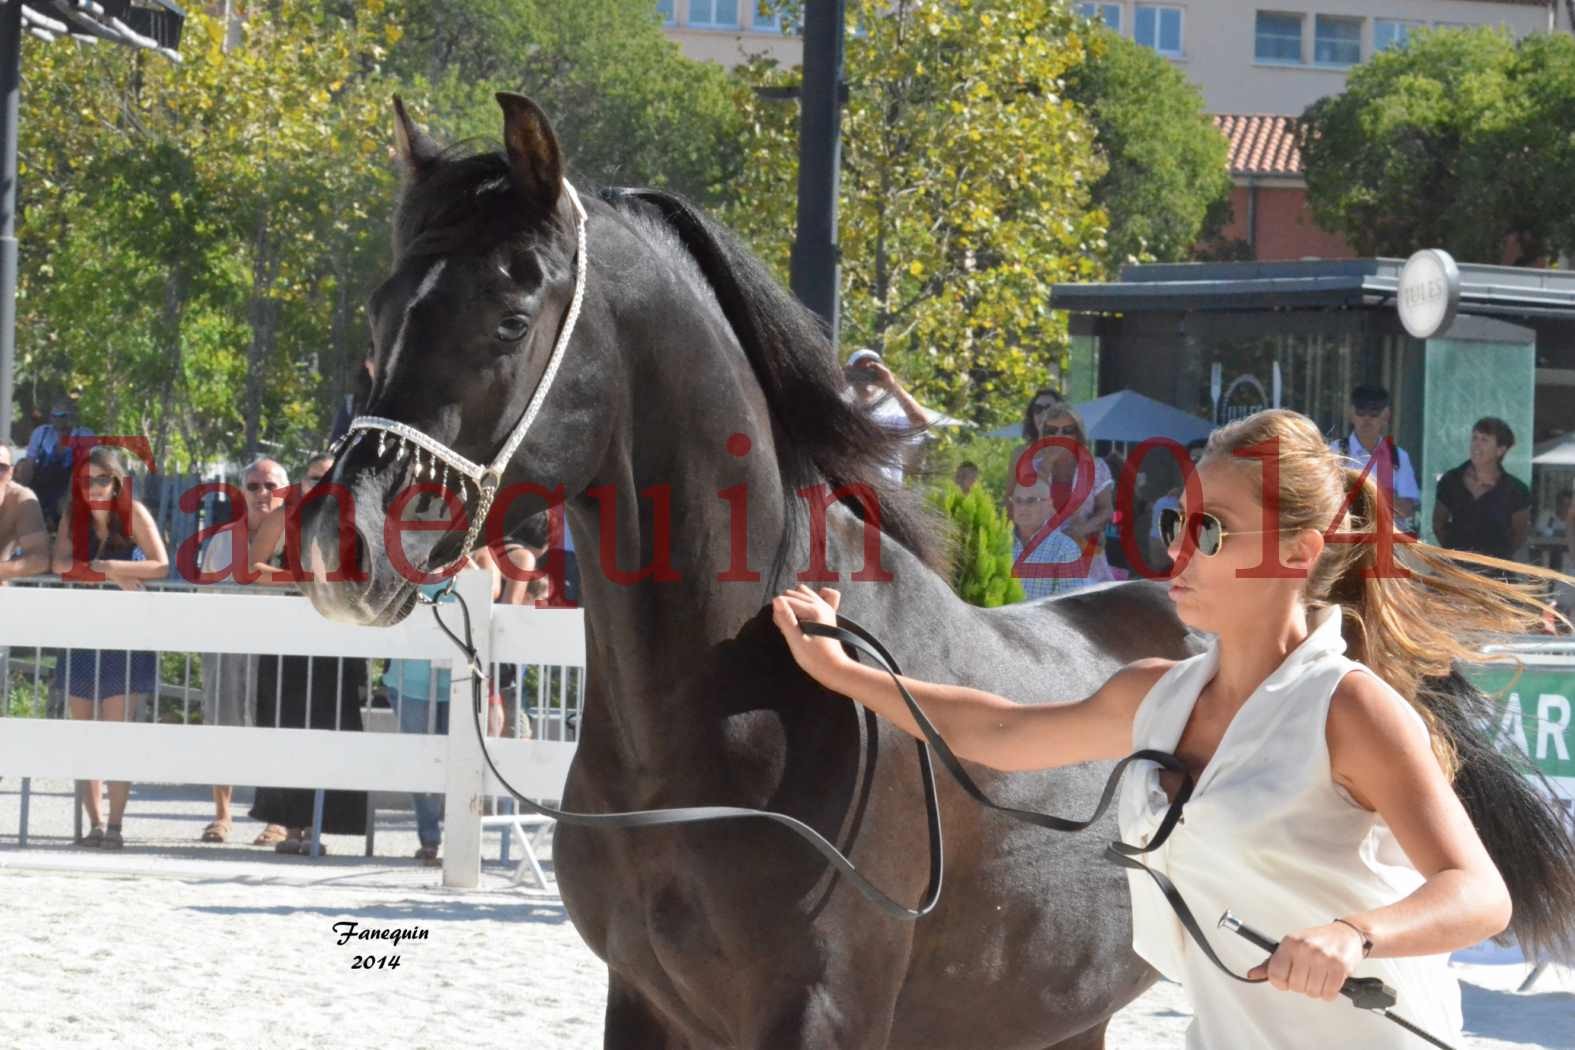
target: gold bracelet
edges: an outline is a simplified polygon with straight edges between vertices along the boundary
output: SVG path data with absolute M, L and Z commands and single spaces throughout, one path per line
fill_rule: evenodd
M 1362 956 L 1365 960 L 1373 949 L 1374 945 L 1371 935 L 1367 930 L 1346 919 L 1337 917 L 1331 921 L 1346 925 L 1358 933 L 1362 939 Z

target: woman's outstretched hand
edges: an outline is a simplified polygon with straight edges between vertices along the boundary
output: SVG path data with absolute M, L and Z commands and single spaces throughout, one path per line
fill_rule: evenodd
M 805 635 L 799 625 L 806 622 L 836 625 L 836 611 L 840 604 L 840 592 L 830 588 L 821 588 L 818 592 L 800 584 L 772 599 L 773 620 L 782 632 L 794 659 L 805 672 L 823 684 L 827 684 L 837 669 L 851 662 L 839 642 L 831 638 Z

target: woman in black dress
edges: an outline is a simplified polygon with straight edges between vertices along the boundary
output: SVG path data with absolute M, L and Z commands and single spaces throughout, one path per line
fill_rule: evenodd
M 367 681 L 365 659 L 266 655 L 258 658 L 257 693 L 257 725 L 362 732 L 361 709 L 363 691 Z M 276 576 L 269 570 L 284 569 L 284 539 L 290 516 L 298 515 L 304 498 L 332 467 L 333 457 L 320 454 L 308 461 L 299 498 L 290 498 L 264 518 L 253 538 L 250 557 L 263 585 L 286 585 L 294 581 L 290 572 Z M 250 814 L 255 819 L 286 828 L 286 837 L 275 845 L 276 852 L 309 854 L 315 789 L 258 787 Z M 367 796 L 365 791 L 326 790 L 321 831 L 326 834 L 365 835 Z

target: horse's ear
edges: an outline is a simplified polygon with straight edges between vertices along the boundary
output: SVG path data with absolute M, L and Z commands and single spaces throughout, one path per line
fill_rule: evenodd
M 400 97 L 396 95 L 392 99 L 396 116 L 395 127 L 395 148 L 397 160 L 407 177 L 413 180 L 420 180 L 430 173 L 436 165 L 441 154 L 440 148 L 432 138 L 415 126 L 408 114 Z
M 538 105 L 523 95 L 499 91 L 496 96 L 504 114 L 504 140 L 513 183 L 517 191 L 525 198 L 548 212 L 555 208 L 562 191 L 563 167 L 559 143 L 548 118 Z

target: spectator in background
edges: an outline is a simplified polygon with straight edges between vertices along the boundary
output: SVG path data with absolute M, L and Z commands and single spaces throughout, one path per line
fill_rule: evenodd
M 954 482 L 964 495 L 968 494 L 978 479 L 979 469 L 975 463 L 964 460 L 957 468 L 954 475 Z
M 1154 502 L 1151 512 L 1151 522 L 1148 541 L 1149 567 L 1156 573 L 1163 575 L 1168 574 L 1173 566 L 1173 562 L 1168 553 L 1168 545 L 1161 534 L 1160 521 L 1163 511 L 1169 509 L 1181 511 L 1180 497 L 1183 491 L 1186 473 L 1182 480 Z M 1199 438 L 1189 442 L 1186 447 L 1191 469 L 1195 469 L 1207 445 L 1207 439 Z
M 0 442 L 0 586 L 12 579 L 47 573 L 50 568 L 49 540 L 40 503 L 34 492 L 14 479 L 10 445 Z
M 1512 560 L 1524 544 L 1529 534 L 1531 498 L 1527 485 L 1503 469 L 1503 459 L 1516 441 L 1512 430 L 1504 420 L 1485 416 L 1473 426 L 1468 460 L 1443 474 L 1437 485 L 1432 527 L 1442 547 Z
M 1560 538 L 1565 536 L 1571 514 L 1572 490 L 1566 489 L 1556 495 L 1554 509 L 1545 512 L 1538 523 L 1537 531 L 1540 536 L 1547 538 Z
M 390 703 L 397 713 L 401 733 L 446 735 L 449 731 L 451 672 L 446 665 L 435 667 L 430 661 L 395 658 L 389 661 L 382 680 Z M 413 856 L 427 866 L 438 866 L 441 834 L 443 794 L 422 794 L 412 795 L 417 821 L 419 847 Z M 488 548 L 480 548 L 468 558 L 466 568 L 481 568 L 490 574 L 493 601 L 498 601 L 502 594 L 502 578 L 498 564 Z M 489 735 L 495 735 L 503 730 L 504 702 L 501 694 L 494 692 L 489 696 L 488 715 Z M 447 587 L 447 582 L 417 585 L 426 597 L 435 597 Z M 440 601 L 451 602 L 453 597 L 446 594 Z
M 1028 601 L 1070 592 L 1085 586 L 1086 573 L 1079 563 L 1084 553 L 1077 544 L 1059 529 L 1049 531 L 1035 546 L 1030 547 L 1036 535 L 1051 519 L 1053 508 L 1049 482 L 1042 477 L 1033 486 L 1018 486 L 1009 500 L 1009 512 L 1013 525 L 1013 574 L 1019 577 Z M 1056 566 L 1054 573 L 1041 576 L 1032 573 Z M 1040 567 L 1037 571 L 1027 566 Z
M 1032 445 L 1045 435 L 1044 425 L 1057 414 L 1069 407 L 1069 403 L 1055 389 L 1046 387 L 1039 390 L 1026 404 L 1021 429 L 1022 444 L 1013 450 L 1008 470 L 1006 493 L 1008 500 L 1015 490 L 1017 469 L 1023 456 Z M 1044 448 L 1035 452 L 1034 467 L 1036 473 L 1043 474 Z
M 1058 529 L 1078 544 L 1086 556 L 1086 575 L 1074 583 L 1080 587 L 1115 580 L 1104 550 L 1104 533 L 1114 516 L 1114 482 L 1104 458 L 1093 455 L 1080 416 L 1070 404 L 1063 401 L 1046 412 L 1039 413 L 1037 418 L 1039 439 L 1058 437 L 1066 440 L 1041 448 L 1034 457 L 1034 469 L 1039 478 L 1048 481 L 1054 513 L 1059 516 Z M 1008 483 L 1009 493 L 1015 496 L 1017 489 L 1015 469 Z M 1092 478 L 1085 476 L 1091 465 Z
M 248 576 L 251 546 L 266 517 L 283 504 L 288 479 L 282 466 L 269 458 L 256 460 L 243 472 L 244 516 L 208 541 L 199 566 L 204 574 L 226 573 L 226 583 L 238 585 Z M 203 720 L 206 725 L 245 726 L 256 724 L 256 686 L 259 660 L 256 654 L 208 654 L 203 654 Z M 232 809 L 233 786 L 214 785 L 215 818 L 201 832 L 200 841 L 207 843 L 226 843 L 233 827 Z M 285 828 L 271 825 L 256 837 L 253 845 L 273 845 L 285 838 Z
M 916 451 L 930 420 L 923 409 L 884 363 L 879 353 L 870 349 L 860 349 L 851 354 L 845 366 L 845 373 L 854 403 L 866 406 L 874 420 L 887 429 L 911 435 L 900 462 L 885 465 L 881 472 L 895 485 L 901 485 L 905 473 L 916 466 Z
M 30 436 L 24 458 L 15 468 L 16 482 L 31 489 L 38 497 L 47 528 L 52 532 L 58 529 L 63 502 L 69 497 L 74 461 L 72 439 L 92 438 L 94 432 L 77 424 L 77 406 L 72 396 L 57 398 L 50 413 L 50 421 L 35 428 Z
M 363 359 L 361 366 L 351 380 L 351 390 L 345 394 L 336 412 L 332 422 L 327 444 L 332 445 L 347 432 L 349 426 L 361 408 L 368 403 L 375 374 L 375 367 L 372 360 L 370 357 Z
M 267 655 L 258 658 L 256 721 L 259 726 L 362 732 L 361 703 L 367 680 L 365 659 Z M 306 855 L 311 853 L 315 790 L 302 788 L 257 787 L 250 815 L 268 825 L 255 844 L 265 845 L 272 841 L 276 852 Z M 286 532 L 293 527 L 288 518 L 300 513 L 301 502 L 289 500 L 267 512 L 250 543 L 250 557 L 259 585 L 290 586 L 295 583 L 294 568 L 284 562 Z M 322 833 L 364 836 L 367 802 L 365 791 L 327 790 L 324 794 Z M 315 487 L 332 467 L 332 458 L 321 454 L 310 459 L 307 470 Z M 248 499 L 257 494 L 248 483 Z M 285 480 L 280 467 L 276 478 Z M 327 851 L 319 841 L 319 854 Z
M 167 552 L 150 511 L 132 496 L 129 472 L 118 447 L 98 444 L 88 451 L 77 494 L 63 498 L 61 526 L 53 547 L 53 570 L 63 578 L 85 569 L 101 574 L 122 590 L 142 590 L 145 581 L 164 578 L 168 571 Z M 139 721 L 142 701 L 158 690 L 158 654 L 151 652 L 75 650 L 65 653 L 64 688 L 73 720 Z M 79 845 L 117 850 L 123 846 L 122 821 L 131 785 L 123 780 L 109 783 L 110 811 L 107 826 L 100 810 L 101 781 L 89 780 L 82 800 L 92 828 Z M 79 530 L 85 542 L 80 550 L 75 541 Z
M 1333 443 L 1332 448 L 1346 460 L 1347 464 L 1361 470 L 1366 468 L 1372 456 L 1389 435 L 1392 418 L 1391 398 L 1388 389 L 1373 385 L 1360 385 L 1353 388 L 1348 409 L 1350 430 L 1344 438 Z M 1420 491 L 1411 460 L 1406 451 L 1390 441 L 1388 447 L 1390 477 L 1387 486 L 1379 467 L 1374 467 L 1371 474 L 1392 500 L 1395 530 L 1415 536 L 1420 534 L 1416 515 L 1420 505 Z

